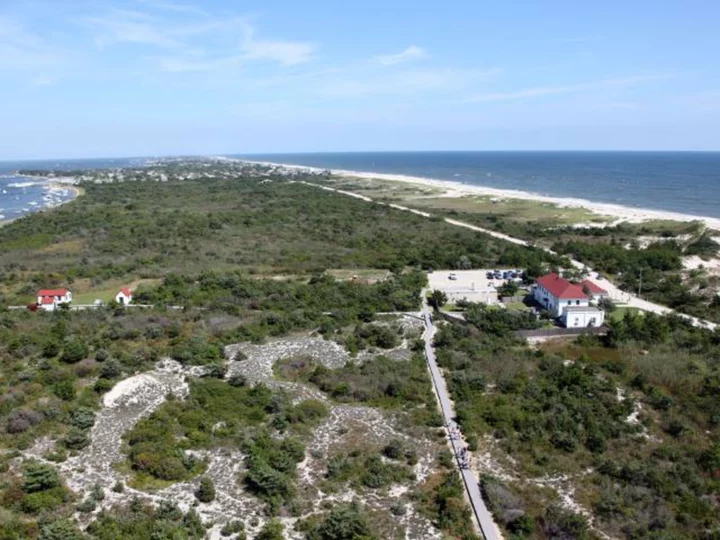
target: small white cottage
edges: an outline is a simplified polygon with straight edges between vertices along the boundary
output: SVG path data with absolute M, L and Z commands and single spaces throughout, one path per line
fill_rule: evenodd
M 45 289 L 37 292 L 37 304 L 38 308 L 48 311 L 53 311 L 61 304 L 67 303 L 68 304 L 72 302 L 72 293 L 67 289 Z
M 125 287 L 120 290 L 120 292 L 116 295 L 115 300 L 119 305 L 127 305 L 131 303 L 133 297 L 132 292 L 129 288 Z

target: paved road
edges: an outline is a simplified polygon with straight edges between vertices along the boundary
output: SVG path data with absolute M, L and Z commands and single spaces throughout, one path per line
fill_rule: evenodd
M 425 323 L 424 339 L 426 356 L 434 387 L 437 395 L 448 434 L 472 508 L 480 529 L 486 540 L 498 540 L 502 538 L 491 514 L 486 507 L 481 495 L 477 479 L 467 463 L 466 444 L 460 428 L 454 420 L 455 416 L 454 408 L 449 396 L 445 379 L 437 364 L 432 340 L 435 333 L 432 317 L 425 298 L 425 291 L 423 291 L 423 316 Z
M 641 310 L 661 314 L 674 313 L 690 321 L 695 326 L 716 330 L 717 324 L 677 312 L 666 306 L 650 302 L 630 293 L 621 290 L 609 281 L 597 279 L 597 273 L 592 273 L 589 279 L 607 290 L 613 300 Z M 501 233 L 449 218 L 443 218 L 446 223 L 478 232 L 521 246 L 531 246 L 530 242 Z M 386 205 L 386 203 L 375 200 L 365 196 L 348 191 L 332 188 L 318 184 L 302 181 L 303 184 L 354 197 L 367 202 Z M 401 210 L 406 211 L 428 218 L 433 217 L 430 213 L 395 204 L 388 204 L 388 206 Z M 586 265 L 579 261 L 570 259 L 571 264 L 577 269 L 586 270 Z M 548 248 L 541 248 L 550 253 L 556 254 Z

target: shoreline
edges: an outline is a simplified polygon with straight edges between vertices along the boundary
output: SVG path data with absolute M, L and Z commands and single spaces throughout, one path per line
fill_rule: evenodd
M 59 190 L 66 190 L 72 193 L 70 197 L 58 203 L 39 207 L 36 210 L 27 212 L 13 217 L 5 218 L 0 221 L 0 227 L 4 226 L 29 215 L 39 213 L 59 207 L 75 200 L 83 194 L 83 190 L 76 185 L 69 182 L 59 182 L 54 179 L 46 179 L 46 182 L 33 182 L 38 184 L 42 184 L 46 194 Z
M 610 218 L 614 219 L 610 226 L 622 223 L 640 223 L 657 220 L 683 222 L 701 221 L 709 228 L 720 231 L 720 218 L 687 214 L 672 211 L 632 207 L 609 203 L 595 202 L 580 198 L 548 196 L 524 191 L 471 185 L 451 180 L 445 180 L 396 174 L 355 171 L 340 169 L 327 169 L 300 165 L 233 159 L 244 163 L 285 168 L 291 170 L 313 172 L 329 171 L 334 176 L 364 180 L 380 180 L 406 183 L 444 190 L 438 197 L 460 197 L 479 196 L 523 200 L 556 205 L 560 208 L 579 208 L 584 209 L 600 217 Z

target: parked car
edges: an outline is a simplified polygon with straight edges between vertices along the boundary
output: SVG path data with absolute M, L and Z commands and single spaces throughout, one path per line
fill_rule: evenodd
M 492 271 L 488 271 L 486 274 L 486 278 L 490 280 L 494 278 L 494 273 Z
M 454 273 L 450 273 L 448 277 L 448 279 L 453 280 L 457 280 L 457 275 Z

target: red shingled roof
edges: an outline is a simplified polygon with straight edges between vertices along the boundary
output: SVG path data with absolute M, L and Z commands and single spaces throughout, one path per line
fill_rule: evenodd
M 63 296 L 67 294 L 68 290 L 66 289 L 51 289 L 47 290 L 42 290 L 38 291 L 37 296 L 44 297 L 48 297 Z
M 46 305 L 54 304 L 54 298 L 50 296 L 43 296 L 41 300 L 41 304 Z
M 582 287 L 579 285 L 573 284 L 557 275 L 556 273 L 551 273 L 551 274 L 538 278 L 537 283 L 541 285 L 555 297 L 563 299 L 587 299 L 588 297 L 583 291 Z
M 124 287 L 119 291 L 123 294 L 128 297 L 130 297 L 132 296 L 132 292 L 129 288 L 125 287 Z
M 587 287 L 590 291 L 591 293 L 596 294 L 607 294 L 607 290 L 603 289 L 590 280 L 585 280 L 583 281 L 582 281 L 581 285 Z

